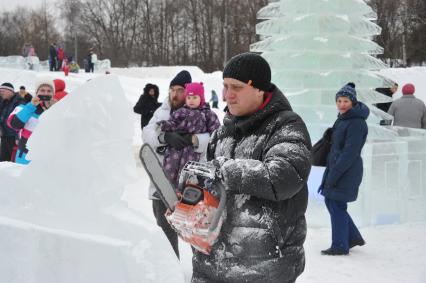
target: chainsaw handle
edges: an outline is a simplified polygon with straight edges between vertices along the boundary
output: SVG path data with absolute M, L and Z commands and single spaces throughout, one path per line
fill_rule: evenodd
M 222 182 L 218 182 L 216 185 L 220 190 L 220 199 L 218 207 L 216 212 L 212 220 L 209 230 L 209 232 L 213 232 L 216 228 L 218 224 L 223 212 L 225 208 L 226 202 L 226 192 L 225 187 Z

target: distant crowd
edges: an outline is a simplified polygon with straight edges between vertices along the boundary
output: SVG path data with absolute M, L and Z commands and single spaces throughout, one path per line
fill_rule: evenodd
M 66 56 L 62 46 L 55 43 L 52 43 L 49 48 L 49 67 L 50 71 L 61 71 L 68 72 L 66 71 L 78 73 L 80 68 L 71 55 Z M 84 67 L 85 72 L 95 72 L 95 65 L 98 61 L 97 56 L 93 48 L 90 48 L 86 56 L 83 61 Z
M 80 67 L 72 55 L 66 53 L 62 45 L 52 42 L 49 47 L 49 58 L 48 56 L 49 70 L 52 71 L 63 71 L 67 74 L 68 72 L 75 73 L 79 73 Z M 84 68 L 85 72 L 95 72 L 95 67 L 98 62 L 98 58 L 96 52 L 95 54 L 94 48 L 90 48 L 87 53 L 83 60 Z M 28 64 L 31 71 L 34 67 L 34 59 L 37 55 L 35 49 L 32 44 L 26 42 L 22 48 L 22 56 L 28 58 Z

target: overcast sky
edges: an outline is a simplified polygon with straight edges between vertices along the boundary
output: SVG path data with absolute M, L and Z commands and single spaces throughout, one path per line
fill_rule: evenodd
M 18 6 L 22 6 L 32 8 L 38 7 L 42 5 L 43 0 L 0 0 L 0 11 L 11 10 L 17 7 Z M 49 4 L 53 3 L 57 0 L 46 0 L 46 3 Z

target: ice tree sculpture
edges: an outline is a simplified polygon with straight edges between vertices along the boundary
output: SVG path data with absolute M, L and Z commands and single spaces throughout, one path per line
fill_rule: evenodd
M 301 115 L 307 124 L 313 142 L 319 139 L 326 127 L 330 127 L 336 118 L 335 94 L 346 82 L 355 82 L 358 95 L 358 99 L 368 105 L 371 111 L 369 119 L 369 137 L 363 151 L 364 165 L 364 178 L 360 192 L 360 199 L 353 208 L 358 218 L 365 224 L 387 223 L 399 221 L 426 219 L 426 210 L 422 207 L 426 199 L 426 135 L 424 131 L 405 128 L 380 126 L 380 120 L 392 120 L 391 116 L 373 106 L 374 103 L 390 102 L 391 99 L 375 91 L 377 87 L 390 86 L 393 82 L 379 75 L 376 71 L 388 67 L 374 55 L 383 53 L 383 49 L 371 39 L 381 33 L 381 28 L 373 22 L 376 18 L 375 12 L 362 0 L 282 0 L 272 2 L 258 12 L 258 19 L 264 20 L 255 27 L 262 40 L 251 45 L 251 51 L 260 52 L 271 65 L 273 82 L 279 86 L 289 98 L 295 111 Z M 329 222 L 325 215 L 318 217 L 322 205 L 314 195 L 316 188 L 310 188 L 312 198 L 310 208 L 314 224 L 322 225 Z

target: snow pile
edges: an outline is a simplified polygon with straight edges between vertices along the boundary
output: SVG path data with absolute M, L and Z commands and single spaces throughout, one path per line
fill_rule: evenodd
M 0 271 L 2 282 L 164 282 L 184 282 L 183 274 L 174 254 L 162 232 L 153 224 L 151 215 L 144 215 L 128 209 L 120 199 L 127 186 L 137 181 L 138 174 L 132 148 L 133 126 L 131 122 L 131 107 L 125 98 L 118 80 L 115 76 L 103 76 L 86 83 L 42 115 L 38 127 L 29 141 L 31 163 L 25 167 L 8 163 L 0 163 L 0 178 L 2 182 L 0 193 Z

